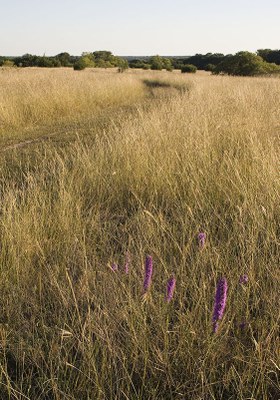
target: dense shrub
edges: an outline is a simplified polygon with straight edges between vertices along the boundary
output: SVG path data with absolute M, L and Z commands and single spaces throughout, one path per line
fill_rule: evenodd
M 196 73 L 197 69 L 197 67 L 191 64 L 187 64 L 181 67 L 181 72 L 184 73 Z

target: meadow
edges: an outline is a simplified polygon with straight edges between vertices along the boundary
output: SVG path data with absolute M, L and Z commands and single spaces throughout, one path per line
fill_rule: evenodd
M 0 294 L 0 399 L 65 400 L 280 400 L 279 292 L 280 282 L 280 79 L 276 77 L 249 78 L 216 76 L 201 72 L 194 75 L 152 71 L 85 70 L 25 68 L 0 70 Z M 225 311 L 214 333 L 212 319 L 216 287 L 220 278 L 227 278 L 228 290 Z M 145 259 L 149 255 L 153 258 L 153 273 L 144 297 Z M 166 302 L 166 284 L 172 274 L 177 279 L 172 301 Z M 205 243 L 199 243 L 198 233 L 206 233 Z M 242 275 L 247 275 L 246 282 L 239 282 Z

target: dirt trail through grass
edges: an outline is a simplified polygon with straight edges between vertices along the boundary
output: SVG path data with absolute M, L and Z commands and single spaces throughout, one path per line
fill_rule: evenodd
M 147 93 L 145 97 L 139 101 L 136 100 L 134 104 L 129 105 L 115 106 L 102 110 L 99 115 L 96 116 L 85 123 L 80 123 L 75 126 L 72 123 L 61 125 L 58 129 L 50 132 L 50 126 L 41 126 L 29 131 L 28 138 L 18 141 L 14 139 L 6 139 L 0 148 L 0 153 L 22 148 L 34 144 L 50 141 L 69 141 L 81 133 L 84 135 L 90 134 L 87 131 L 88 126 L 90 126 L 89 132 L 94 128 L 105 129 L 118 118 L 120 114 L 131 115 L 141 108 L 142 110 L 146 110 L 152 107 L 155 102 L 162 101 L 167 101 L 179 94 L 185 94 L 188 89 L 188 85 L 166 83 L 165 81 L 156 80 L 144 80 L 143 82 Z

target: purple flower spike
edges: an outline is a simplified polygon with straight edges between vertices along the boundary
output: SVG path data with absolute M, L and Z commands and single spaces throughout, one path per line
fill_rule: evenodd
M 218 329 L 218 322 L 214 322 L 213 325 L 213 332 L 216 333 L 217 333 Z
M 152 279 L 153 265 L 152 257 L 148 255 L 146 258 L 145 267 L 145 275 L 143 288 L 145 293 L 148 291 L 151 284 Z
M 239 279 L 239 283 L 242 284 L 247 284 L 249 280 L 248 275 L 246 274 L 242 275 L 241 275 Z
M 128 274 L 129 272 L 129 264 L 127 261 L 125 264 L 125 273 Z
M 115 263 L 113 263 L 111 269 L 112 267 L 112 269 L 115 273 L 118 269 L 118 265 Z
M 227 296 L 227 291 L 228 287 L 226 278 L 221 278 L 218 283 L 216 291 L 214 308 L 213 312 L 213 316 L 212 320 L 213 324 L 213 330 L 216 334 L 218 327 L 218 321 L 222 319 L 224 312 L 226 304 Z
M 126 254 L 126 259 L 124 269 L 126 274 L 130 273 L 129 272 L 130 256 L 128 251 Z
M 202 232 L 201 231 L 198 235 L 198 239 L 199 247 L 202 248 L 205 246 L 206 240 L 206 233 Z
M 166 300 L 168 303 L 172 300 L 176 284 L 176 280 L 174 276 L 173 276 L 168 280 L 167 285 L 167 289 Z

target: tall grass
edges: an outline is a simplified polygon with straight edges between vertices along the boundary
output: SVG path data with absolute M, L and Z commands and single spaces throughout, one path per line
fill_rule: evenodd
M 34 87 L 31 104 L 42 115 L 30 125 L 36 131 L 42 126 L 54 127 L 62 114 L 52 110 L 52 98 L 59 111 L 67 108 L 64 124 L 67 132 L 75 131 L 70 141 L 64 132 L 50 140 L 2 151 L 0 178 L 1 202 L 0 231 L 0 289 L 1 399 L 190 399 L 274 400 L 279 398 L 279 249 L 280 198 L 279 155 L 280 80 L 272 78 L 235 78 L 200 75 L 192 77 L 161 73 L 132 73 L 120 75 L 109 72 L 72 75 L 75 83 L 67 77 L 68 70 L 54 73 L 57 87 L 63 88 L 61 98 L 51 88 L 45 115 L 39 94 L 48 90 L 53 71 L 38 72 L 32 70 L 17 76 L 19 83 L 4 100 L 10 106 L 15 101 L 20 110 L 20 100 L 25 101 L 21 88 L 28 84 Z M 223 275 L 228 281 L 228 296 L 225 312 L 216 335 L 212 331 L 212 316 L 216 284 Z M 153 280 L 144 304 L 142 300 L 145 259 L 147 254 L 153 255 Z M 165 302 L 166 282 L 173 273 L 176 278 L 176 290 L 170 303 Z M 78 95 L 80 87 L 88 87 L 90 75 L 100 91 L 86 103 L 90 90 Z M 102 103 L 101 115 L 105 122 L 97 123 L 95 118 L 87 119 L 93 104 Z M 202 231 L 207 234 L 206 244 L 201 250 L 196 236 Z M 249 283 L 241 286 L 238 278 L 248 273 Z M 17 117 L 11 135 L 18 130 L 23 117 Z M 130 260 L 129 274 L 123 273 L 128 251 Z M 74 123 L 88 120 L 80 131 Z M 107 109 L 112 103 L 116 108 L 112 115 Z M 0 76 L 2 81 L 16 79 L 10 76 Z M 112 271 L 112 262 L 119 265 L 118 271 Z M 75 98 L 67 95 L 75 86 Z M 159 85 L 147 84 L 147 80 L 158 81 Z M 76 99 L 78 111 L 70 108 Z
M 91 70 L 76 72 L 69 68 L 61 69 L 47 70 L 37 69 L 10 69 L 0 71 L 0 78 L 1 95 L 0 104 L 0 135 L 6 137 L 7 133 L 11 136 L 16 134 L 20 137 L 27 134 L 36 127 L 40 129 L 54 127 L 72 123 L 77 124 L 81 121 L 85 122 L 89 119 L 97 116 L 103 109 L 128 105 L 144 95 L 143 86 L 140 80 L 134 80 L 127 76 L 110 72 L 99 74 Z

